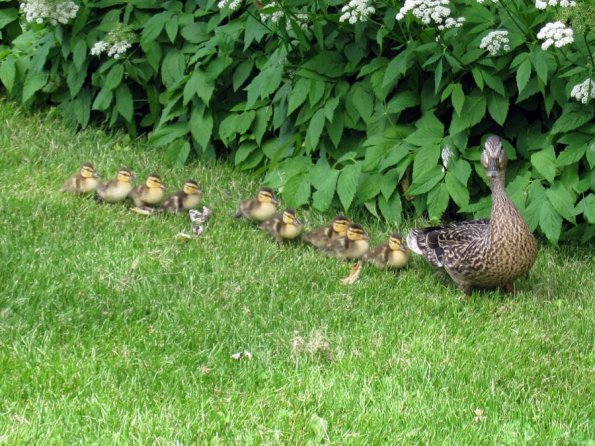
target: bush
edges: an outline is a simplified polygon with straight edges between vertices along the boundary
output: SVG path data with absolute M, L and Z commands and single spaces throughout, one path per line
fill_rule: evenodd
M 483 139 L 491 132 L 502 136 L 510 159 L 508 192 L 525 215 L 532 230 L 539 228 L 552 243 L 561 237 L 589 241 L 595 234 L 595 126 L 593 122 L 595 5 L 560 0 L 560 5 L 527 5 L 523 0 L 463 0 L 444 5 L 436 0 L 407 0 L 402 8 L 393 2 L 293 0 L 245 3 L 240 0 L 170 2 L 103 0 L 75 4 L 69 1 L 29 0 L 20 16 L 16 2 L 4 2 L 1 14 L 0 80 L 11 97 L 23 104 L 55 103 L 67 118 L 85 127 L 92 118 L 113 126 L 124 126 L 133 134 L 149 131 L 152 144 L 163 146 L 172 162 L 184 163 L 192 153 L 204 158 L 229 153 L 240 169 L 267 173 L 267 183 L 282 190 L 285 201 L 293 207 L 309 204 L 322 212 L 339 203 L 345 210 L 362 205 L 371 213 L 399 224 L 405 214 L 427 215 L 431 221 L 452 217 L 456 209 L 467 217 L 488 215 L 490 203 L 486 179 L 478 160 Z

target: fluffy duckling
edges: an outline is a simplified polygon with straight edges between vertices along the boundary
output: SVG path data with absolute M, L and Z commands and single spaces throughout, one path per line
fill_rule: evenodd
M 369 250 L 369 236 L 368 234 L 361 225 L 352 222 L 347 228 L 346 234 L 329 243 L 324 249 L 325 252 L 338 258 L 347 259 L 359 259 Z
M 91 163 L 84 163 L 76 174 L 72 176 L 66 181 L 61 189 L 62 192 L 79 193 L 83 194 L 92 192 L 96 190 L 99 183 L 99 176 L 93 164 Z
M 119 202 L 125 200 L 133 187 L 132 182 L 135 177 L 130 169 L 123 167 L 118 172 L 116 179 L 99 184 L 96 191 L 97 193 L 97 200 L 103 202 Z
M 409 250 L 403 243 L 403 238 L 401 234 L 397 233 L 393 233 L 389 238 L 388 242 L 371 249 L 365 254 L 363 258 L 366 262 L 370 263 L 379 268 L 396 269 L 402 268 L 408 264 Z
M 148 205 L 149 206 L 157 204 L 163 199 L 166 188 L 160 176 L 156 174 L 152 174 L 147 177 L 145 184 L 139 186 L 129 192 L 128 197 L 131 198 L 134 204 L 138 208 L 142 208 Z
M 323 226 L 317 228 L 304 234 L 303 239 L 307 242 L 315 246 L 316 248 L 321 249 L 325 248 L 328 244 L 342 236 L 345 236 L 349 225 L 350 221 L 347 217 L 340 215 L 334 218 L 330 224 Z
M 244 217 L 250 220 L 261 222 L 266 220 L 273 216 L 276 211 L 276 206 L 278 201 L 272 189 L 264 187 L 260 189 L 256 199 L 241 201 L 239 208 L 235 215 L 235 218 L 239 218 Z
M 183 210 L 189 210 L 197 207 L 202 199 L 203 192 L 196 181 L 191 179 L 187 179 L 184 184 L 182 190 L 175 192 L 165 200 L 161 207 L 162 210 L 166 210 L 175 213 L 177 213 Z
M 293 240 L 301 234 L 303 227 L 300 221 L 297 219 L 295 210 L 291 209 L 286 209 L 283 213 L 269 218 L 260 224 L 259 228 L 266 230 L 279 242 L 286 240 Z

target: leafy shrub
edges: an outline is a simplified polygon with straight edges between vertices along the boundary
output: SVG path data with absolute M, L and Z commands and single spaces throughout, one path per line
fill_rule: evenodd
M 525 215 L 532 229 L 539 228 L 552 243 L 562 237 L 589 241 L 595 234 L 595 130 L 593 106 L 595 67 L 593 56 L 595 6 L 569 0 L 531 5 L 521 0 L 462 0 L 444 5 L 436 0 L 406 0 L 403 6 L 391 2 L 302 0 L 244 2 L 240 0 L 148 1 L 99 0 L 80 3 L 73 20 L 47 12 L 66 8 L 61 1 L 25 1 L 50 5 L 42 15 L 26 10 L 31 24 L 18 14 L 17 2 L 3 2 L 0 11 L 0 80 L 10 95 L 22 104 L 56 103 L 66 117 L 84 127 L 93 118 L 112 126 L 124 126 L 132 133 L 149 132 L 152 143 L 165 149 L 172 162 L 184 163 L 192 152 L 204 158 L 229 153 L 239 168 L 267 172 L 267 183 L 282 190 L 285 201 L 294 207 L 308 204 L 323 211 L 332 206 L 364 206 L 371 213 L 398 224 L 405 214 L 427 215 L 431 221 L 451 217 L 456 208 L 467 217 L 488 215 L 490 202 L 486 179 L 478 160 L 485 134 L 501 134 L 510 159 L 508 192 Z

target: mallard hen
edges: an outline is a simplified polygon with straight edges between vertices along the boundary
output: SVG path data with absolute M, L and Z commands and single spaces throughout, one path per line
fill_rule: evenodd
M 516 279 L 528 273 L 536 260 L 537 252 L 537 243 L 525 220 L 505 192 L 505 172 L 507 160 L 500 138 L 496 136 L 490 136 L 486 140 L 480 161 L 486 170 L 492 192 L 491 219 L 468 221 L 441 226 L 411 230 L 407 238 L 407 244 L 411 250 L 423 256 L 434 266 L 443 268 L 468 297 L 474 288 L 505 287 L 509 292 L 514 292 L 512 284 Z

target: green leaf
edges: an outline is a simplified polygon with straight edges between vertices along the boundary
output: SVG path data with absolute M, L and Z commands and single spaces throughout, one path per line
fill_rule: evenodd
M 579 144 L 575 145 L 571 145 L 567 146 L 565 150 L 561 152 L 556 161 L 556 166 L 559 167 L 567 166 L 575 163 L 579 161 L 584 155 L 587 149 L 587 144 Z
M 509 104 L 508 99 L 504 97 L 497 94 L 491 94 L 488 98 L 487 108 L 490 115 L 499 125 L 503 126 L 508 114 Z
M 246 141 L 240 145 L 238 149 L 235 154 L 234 160 L 235 166 L 239 165 L 248 158 L 251 153 L 258 148 L 256 144 L 252 141 Z
M 457 114 L 460 115 L 462 111 L 465 101 L 465 96 L 461 84 L 457 83 L 453 87 L 453 92 L 452 90 L 451 98 L 452 104 Z
M 175 141 L 168 145 L 166 152 L 166 157 L 170 163 L 177 167 L 183 166 L 186 162 L 190 153 L 191 147 L 188 141 L 181 139 Z
M 402 222 L 402 203 L 399 194 L 393 194 L 388 200 L 383 196 L 378 197 L 378 205 L 383 216 L 387 222 L 394 224 L 400 225 Z
M 78 39 L 73 48 L 73 62 L 78 71 L 80 70 L 87 57 L 87 47 L 86 43 L 84 39 Z
M 305 147 L 309 154 L 316 151 L 319 140 L 325 123 L 324 114 L 324 109 L 318 109 L 311 119 L 306 133 L 305 142 Z
M 11 23 L 16 20 L 17 20 L 18 16 L 18 9 L 14 8 L 9 8 L 3 9 L 5 8 L 1 9 L 0 10 L 0 29 L 4 28 L 7 25 Z
M 483 78 L 482 73 L 478 68 L 473 68 L 472 70 L 472 74 L 475 82 L 478 87 L 482 92 L 484 87 L 484 82 Z
M 409 56 L 409 52 L 406 50 L 404 50 L 391 60 L 387 66 L 382 84 L 383 89 L 384 88 L 395 83 L 400 77 L 406 73 Z
M 399 173 L 398 169 L 394 168 L 385 173 L 380 183 L 381 192 L 384 198 L 388 200 L 393 194 L 397 189 L 399 177 Z
M 184 75 L 185 67 L 186 69 L 185 57 L 183 53 L 174 49 L 170 49 L 164 57 L 161 68 L 161 76 L 164 84 L 168 89 L 173 87 Z
M 434 78 L 435 88 L 434 92 L 437 96 L 442 80 L 443 70 L 443 63 L 441 58 L 434 71 Z
M 170 125 L 165 125 L 160 127 L 151 133 L 148 140 L 151 145 L 158 146 L 165 146 L 171 143 L 176 140 L 181 138 L 188 133 L 188 124 L 184 122 L 181 122 Z
M 576 223 L 574 213 L 574 203 L 576 198 L 575 195 L 568 191 L 561 182 L 558 181 L 550 188 L 546 192 L 547 198 L 557 212 L 559 214 L 565 219 L 573 223 Z
M 383 175 L 379 173 L 374 173 L 370 175 L 366 175 L 365 180 L 361 182 L 357 191 L 356 198 L 357 196 L 357 202 L 361 203 L 369 201 L 380 193 L 381 183 Z
M 111 69 L 107 75 L 104 83 L 104 87 L 108 89 L 113 90 L 120 85 L 124 74 L 124 67 L 120 64 L 114 64 Z
M 102 88 L 99 92 L 95 98 L 92 105 L 92 109 L 95 110 L 103 111 L 107 110 L 110 106 L 112 102 L 113 96 L 113 92 L 106 88 Z
M 343 57 L 340 53 L 332 51 L 322 51 L 303 64 L 302 65 L 300 71 L 305 70 L 312 71 L 319 74 L 333 78 L 338 78 L 344 74 L 345 61 Z
M 70 64 L 68 67 L 67 84 L 69 88 L 70 97 L 73 98 L 78 94 L 82 87 L 84 83 L 87 73 L 87 66 L 84 67 L 79 70 L 74 64 Z
M 158 71 L 160 67 L 162 52 L 161 46 L 155 41 L 149 41 L 141 45 L 141 46 L 146 55 L 147 61 L 152 68 L 156 71 Z
M 272 106 L 267 106 L 261 108 L 256 111 L 256 115 L 253 127 L 253 134 L 258 145 L 260 145 L 268 126 L 269 121 L 272 117 Z
M 534 181 L 529 187 L 528 193 L 530 201 L 524 213 L 525 218 L 529 227 L 532 231 L 536 229 L 539 223 L 540 215 L 543 204 L 547 199 L 545 190 L 538 181 Z
M 446 172 L 445 182 L 446 188 L 453 200 L 459 207 L 463 207 L 469 204 L 469 191 L 465 185 L 461 183 L 455 175 L 450 172 Z
M 589 224 L 595 224 L 595 194 L 591 193 L 581 201 L 585 202 L 584 203 L 584 210 L 583 212 Z
M 419 149 L 415 154 L 413 172 L 413 176 L 419 176 L 423 172 L 428 171 L 438 166 L 438 161 L 441 155 L 441 150 L 439 145 L 433 144 L 428 144 Z
M 342 113 L 337 113 L 331 121 L 326 121 L 326 129 L 329 137 L 334 146 L 338 147 L 341 141 L 344 129 L 344 124 L 343 117 Z
M 288 103 L 287 116 L 294 112 L 299 106 L 303 104 L 307 97 L 310 89 L 311 81 L 310 79 L 303 78 L 299 78 L 293 87 L 289 96 Z
M 360 116 L 365 123 L 369 123 L 371 117 L 373 112 L 374 104 L 374 96 L 367 91 L 360 85 L 352 88 L 349 96 L 352 100 L 354 105 Z
M 28 75 L 25 79 L 23 87 L 22 98 L 22 102 L 25 103 L 38 91 L 42 89 L 46 85 L 48 78 L 47 73 L 34 73 Z
M 531 163 L 543 177 L 551 183 L 553 183 L 556 174 L 555 159 L 554 149 L 550 146 L 542 150 L 531 155 Z
M 240 88 L 249 77 L 252 71 L 255 62 L 251 59 L 242 62 L 238 65 L 233 74 L 232 81 L 233 79 L 233 90 L 236 91 Z
M 153 16 L 146 22 L 142 28 L 142 31 L 140 41 L 141 46 L 150 41 L 154 41 L 158 36 L 161 32 L 164 26 L 171 16 L 171 12 L 167 11 L 164 11 Z
M 313 200 L 312 206 L 319 211 L 326 211 L 330 206 L 335 193 L 337 181 L 340 172 L 334 169 L 329 168 L 328 173 L 325 175 L 324 180 L 319 186 L 312 196 Z
M 530 55 L 530 59 L 532 63 L 536 73 L 540 80 L 545 84 L 547 84 L 548 74 L 548 66 L 546 58 L 548 54 L 542 50 L 540 46 L 535 46 L 531 54 Z
M 506 96 L 506 91 L 503 83 L 500 77 L 493 76 L 493 75 L 483 70 L 482 74 L 486 84 L 494 91 L 502 96 Z
M 410 90 L 406 90 L 399 93 L 394 96 L 387 104 L 386 109 L 387 113 L 398 113 L 408 108 L 413 107 L 419 105 L 420 100 L 418 95 L 414 92 Z
M 310 196 L 311 188 L 310 181 L 307 173 L 303 173 L 292 177 L 288 179 L 283 188 L 283 198 L 289 207 L 298 208 L 306 204 Z
M 549 200 L 544 200 L 540 210 L 539 225 L 550 242 L 554 244 L 558 242 L 562 227 L 562 218 L 551 204 Z
M 133 98 L 131 92 L 129 88 L 126 84 L 120 84 L 115 93 L 116 99 L 116 109 L 120 115 L 124 117 L 127 122 L 132 122 L 133 114 Z
M 575 129 L 592 120 L 593 119 L 593 115 L 585 110 L 576 109 L 572 109 L 569 111 L 565 111 L 556 121 L 552 127 L 551 132 L 552 134 L 565 133 Z
M 441 181 L 444 176 L 443 170 L 439 167 L 435 167 L 428 170 L 423 171 L 422 173 L 416 176 L 414 175 L 413 181 L 410 187 L 407 191 L 407 195 L 420 195 L 425 193 L 431 190 L 437 183 Z
M 15 61 L 13 56 L 9 56 L 0 63 L 0 80 L 3 84 L 8 92 L 11 93 L 13 89 L 15 81 L 16 74 L 16 70 Z
M 356 192 L 361 171 L 362 165 L 361 161 L 346 166 L 342 169 L 338 179 L 337 192 L 343 208 L 347 211 L 350 207 Z
M 458 159 L 452 166 L 449 163 L 449 171 L 451 171 L 459 181 L 462 185 L 466 186 L 472 170 L 471 166 L 468 161 L 462 159 Z
M 71 103 L 72 110 L 74 114 L 76 120 L 82 127 L 86 127 L 88 123 L 90 118 L 91 104 L 91 96 L 88 89 L 86 88 L 79 92 L 79 94 Z
M 436 221 L 440 220 L 445 211 L 448 206 L 450 198 L 447 188 L 444 183 L 442 183 L 433 188 L 428 194 L 426 199 L 428 214 L 431 221 Z
M 525 59 L 520 65 L 517 71 L 516 78 L 517 86 L 519 94 L 523 91 L 527 84 L 530 78 L 531 72 L 531 64 L 529 59 Z
M 421 147 L 438 146 L 441 142 L 443 138 L 443 134 L 441 130 L 437 128 L 431 127 L 421 127 L 416 130 L 405 138 L 405 142 Z
M 308 97 L 309 97 L 309 103 L 311 107 L 315 106 L 318 102 L 323 96 L 326 89 L 326 82 L 318 80 L 311 80 L 310 85 L 310 89 Z
M 213 118 L 210 110 L 206 110 L 202 111 L 196 108 L 193 108 L 189 124 L 191 133 L 193 138 L 205 151 L 211 138 L 213 127 Z
M 449 133 L 452 135 L 459 133 L 473 126 L 482 120 L 486 111 L 486 97 L 478 92 L 475 92 L 467 96 L 462 110 L 460 114 L 461 115 L 453 114 L 450 126 Z
M 165 30 L 168 37 L 171 43 L 174 43 L 176 37 L 178 32 L 178 15 L 174 15 L 166 22 L 165 26 Z M 184 162 L 181 164 L 184 164 L 185 160 Z

